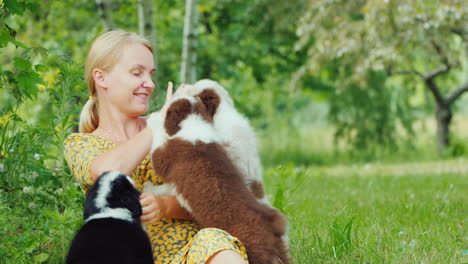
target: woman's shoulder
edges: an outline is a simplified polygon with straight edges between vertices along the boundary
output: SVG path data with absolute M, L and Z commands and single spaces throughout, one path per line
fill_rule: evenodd
M 96 137 L 96 136 L 90 133 L 73 133 L 69 135 L 68 135 L 65 140 L 64 142 L 73 142 L 77 141 L 88 140 L 92 137 Z
M 64 141 L 64 146 L 71 145 L 91 143 L 94 145 L 112 145 L 112 142 L 111 142 L 105 138 L 95 135 L 91 133 L 71 133 Z
M 74 155 L 78 153 L 82 156 L 90 156 L 88 157 L 94 156 L 99 153 L 112 149 L 115 145 L 110 141 L 106 139 L 93 134 L 87 133 L 73 133 L 68 136 L 63 143 L 64 151 L 67 154 Z

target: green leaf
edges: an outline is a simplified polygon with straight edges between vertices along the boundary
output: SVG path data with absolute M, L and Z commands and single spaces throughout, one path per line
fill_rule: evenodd
M 10 31 L 8 25 L 2 21 L 0 21 L 0 48 L 4 47 L 10 43 L 10 42 L 17 46 L 17 47 L 21 47 L 25 49 L 27 49 L 29 48 L 22 43 L 16 40 Z
M 23 71 L 30 71 L 32 68 L 32 63 L 30 61 L 17 57 L 15 57 L 14 60 L 14 65 L 18 70 Z
M 0 25 L 1 26 L 0 33 L 0 48 L 5 47 L 10 41 L 11 43 L 13 39 L 14 40 L 9 33 L 8 29 L 5 27 L 3 23 L 1 24 Z
M 32 3 L 30 2 L 25 4 L 25 8 L 29 10 L 33 13 L 36 14 L 40 14 L 41 10 L 40 9 L 40 5 L 36 3 Z
M 17 14 L 22 15 L 24 11 L 24 5 L 15 0 L 5 0 L 4 3 L 5 3 L 5 7 L 8 9 L 11 14 Z
M 49 68 L 45 65 L 41 64 L 37 64 L 36 66 L 35 64 L 35 71 L 38 72 L 46 72 L 48 69 Z
M 36 55 L 40 55 L 42 57 L 47 57 L 48 53 L 48 50 L 42 47 L 33 47 L 32 49 L 32 53 Z
M 35 244 L 31 245 L 31 246 L 26 248 L 25 251 L 25 253 L 29 253 L 28 254 L 33 252 L 36 247 L 36 245 Z
M 29 49 L 28 47 L 21 42 L 20 42 L 13 38 L 11 38 L 10 42 L 12 42 L 15 46 L 24 48 L 25 49 Z
M 30 72 L 25 71 L 19 73 L 16 78 L 18 86 L 21 92 L 21 94 L 31 99 L 36 97 L 38 93 L 38 89 L 37 84 L 45 84 L 43 80 L 39 75 L 38 73 L 32 71 Z
M 34 261 L 37 262 L 42 263 L 44 262 L 49 258 L 49 254 L 45 253 L 41 253 L 39 254 L 34 257 Z

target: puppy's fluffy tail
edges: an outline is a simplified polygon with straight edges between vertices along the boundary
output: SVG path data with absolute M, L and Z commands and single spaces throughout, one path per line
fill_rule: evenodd
M 275 208 L 271 207 L 268 205 L 263 204 L 261 205 L 264 210 L 266 218 L 266 222 L 270 225 L 272 229 L 271 229 L 275 236 L 282 236 L 286 233 L 287 227 L 287 221 L 285 217 L 280 213 L 280 211 Z
M 272 215 L 271 216 L 271 224 L 275 237 L 275 251 L 276 261 L 273 263 L 280 264 L 290 264 L 287 241 L 287 222 L 286 217 L 281 214 L 276 208 L 271 208 Z
M 275 214 L 272 219 L 272 225 L 275 235 L 279 236 L 283 236 L 286 232 L 287 226 L 287 221 L 286 219 L 279 211 L 275 210 L 276 211 Z

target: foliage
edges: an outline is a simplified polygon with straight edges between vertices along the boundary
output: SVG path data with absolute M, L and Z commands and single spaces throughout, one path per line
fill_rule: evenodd
M 61 64 L 35 64 L 31 62 L 39 58 L 33 56 L 38 50 L 44 53 L 42 48 L 29 49 L 23 44 L 19 44 L 16 51 L 26 57 L 13 57 L 12 69 L 1 72 L 5 87 L 12 92 L 13 96 L 3 90 L 0 126 L 0 177 L 1 237 L 4 238 L 0 247 L 0 263 L 63 263 L 70 239 L 81 222 L 81 206 L 84 196 L 74 183 L 63 157 L 62 143 L 72 127 L 76 125 L 77 108 L 75 106 L 78 98 L 77 87 L 82 88 L 81 69 L 61 58 Z M 6 4 L 9 11 L 17 9 L 26 12 L 23 8 L 28 6 L 11 1 Z M 8 41 L 14 44 L 20 43 L 11 37 Z M 51 61 L 60 59 L 50 57 Z M 3 48 L 12 49 L 11 45 Z M 20 6 L 9 6 L 13 3 Z M 40 58 L 46 58 L 43 53 Z
M 346 92 L 337 93 L 333 95 L 330 101 L 330 120 L 337 126 L 334 138 L 343 139 L 351 145 L 356 152 L 366 155 L 372 155 L 376 152 L 376 148 L 388 147 L 389 149 L 394 151 L 397 146 L 397 139 L 402 137 L 396 127 L 399 123 L 410 139 L 414 136 L 412 125 L 412 110 L 409 104 L 407 90 L 399 87 L 394 87 L 391 89 L 386 88 L 386 76 L 381 72 L 368 72 L 366 79 L 366 86 L 363 87 L 356 84 L 350 84 L 347 88 Z
M 200 3 L 198 78 L 214 78 L 229 89 L 238 109 L 250 119 L 258 132 L 265 168 L 266 187 L 271 203 L 289 217 L 292 259 L 297 263 L 337 263 L 434 262 L 447 263 L 457 261 L 466 232 L 463 228 L 465 176 L 404 173 L 400 176 L 371 173 L 357 164 L 370 160 L 387 161 L 434 160 L 430 153 L 433 148 L 423 128 L 415 130 L 414 148 L 406 141 L 416 118 L 424 117 L 419 109 L 423 95 L 413 95 L 421 90 L 410 78 L 395 81 L 387 73 L 414 67 L 421 71 L 429 70 L 439 65 L 441 58 L 428 39 L 438 40 L 453 68 L 465 69 L 465 32 L 458 29 L 466 15 L 466 7 L 459 1 L 444 1 L 439 7 L 435 1 L 401 3 L 394 1 L 315 1 L 322 6 L 309 1 L 256 0 L 252 1 L 213 0 Z M 84 58 L 91 41 L 104 31 L 92 0 L 60 1 L 5 0 L 0 13 L 0 50 L 2 54 L 0 72 L 0 235 L 0 263 L 62 263 L 72 237 L 82 221 L 83 192 L 76 186 L 63 156 L 63 139 L 77 128 L 78 114 L 87 95 L 83 74 Z M 154 41 L 159 57 L 157 84 L 152 110 L 160 109 L 167 81 L 178 81 L 183 21 L 183 1 L 155 1 L 157 37 Z M 136 32 L 137 8 L 134 1 L 112 0 L 111 12 L 116 27 Z M 466 138 L 458 137 L 449 152 L 455 157 L 466 155 Z M 303 79 L 295 86 L 289 85 L 292 73 L 307 64 Z M 441 81 L 447 87 L 462 77 L 463 70 L 445 76 Z M 317 165 L 332 166 L 338 163 L 353 164 L 349 167 L 331 167 L 343 173 L 336 175 Z M 334 147 L 328 144 L 334 132 L 346 139 Z M 310 10 L 314 16 L 303 18 L 299 37 L 295 34 L 300 16 Z M 366 154 L 359 156 L 348 146 L 356 146 Z M 444 34 L 450 25 L 456 26 L 451 34 Z M 324 117 L 329 114 L 335 126 L 331 126 Z M 302 49 L 292 50 L 293 45 L 299 41 Z M 397 30 L 387 28 L 393 19 Z M 388 144 L 390 150 L 381 155 Z M 296 167 L 303 163 L 310 168 Z
M 0 263 L 63 263 L 70 242 L 72 237 L 82 221 L 81 215 L 82 199 L 83 195 L 71 181 L 68 181 L 66 185 L 61 188 L 56 189 L 51 186 L 41 187 L 27 186 L 21 189 L 11 191 L 0 189 L 0 208 L 2 208 L 0 215 L 0 222 L 2 227 L 0 232 L 3 239 L 0 248 Z M 38 177 L 46 177 L 42 175 Z
M 63 141 L 72 126 L 76 125 L 74 121 L 77 112 L 70 107 L 76 98 L 70 94 L 74 89 L 77 79 L 72 67 L 64 63 L 59 66 L 59 72 L 57 80 L 44 89 L 49 92 L 39 96 L 48 102 L 43 110 L 50 114 L 48 120 L 41 120 L 35 124 L 30 124 L 28 118 L 15 111 L 10 117 L 14 117 L 13 122 L 8 121 L 0 126 L 1 137 L 0 142 L 0 206 L 5 208 L 0 218 L 8 222 L 2 225 L 2 237 L 9 237 L 0 248 L 0 263 L 61 263 L 67 251 L 70 239 L 81 222 L 81 205 L 83 201 L 83 196 L 80 189 L 75 184 L 63 157 Z M 24 106 L 31 102 L 23 101 Z M 35 127 L 39 123 L 43 127 Z
M 0 48 L 12 48 L 16 50 L 19 55 L 6 58 L 10 61 L 5 64 L 6 68 L 0 67 L 0 86 L 9 91 L 14 96 L 16 100 L 20 102 L 27 98 L 31 99 L 37 97 L 39 84 L 44 84 L 39 72 L 44 71 L 45 67 L 40 64 L 33 65 L 30 60 L 39 55 L 44 55 L 45 50 L 40 47 L 34 48 L 29 47 L 16 39 L 17 32 L 11 25 L 11 18 L 16 15 L 22 15 L 27 12 L 34 14 L 38 14 L 37 5 L 29 1 L 24 3 L 13 0 L 4 2 L 4 7 L 0 12 Z M 10 104 L 5 107 L 2 112 L 11 110 L 14 106 Z
M 424 73 L 441 65 L 447 59 L 451 65 L 460 66 L 466 58 L 466 18 L 468 14 L 468 9 L 464 2 L 459 0 L 433 1 L 350 1 L 320 0 L 322 1 L 310 1 L 310 10 L 304 15 L 298 33 L 301 38 L 298 47 L 303 46 L 313 37 L 316 44 L 310 47 L 309 67 L 313 70 L 317 71 L 323 63 L 331 59 L 340 58 L 342 63 L 339 73 L 346 77 L 351 72 L 351 81 L 360 81 L 365 79 L 366 72 L 370 69 L 377 71 L 397 71 L 414 69 Z M 350 64 L 352 68 L 345 68 Z
M 451 106 L 464 92 L 468 91 L 468 83 L 466 79 L 467 44 L 466 18 L 468 14 L 468 7 L 459 0 L 433 1 L 339 1 L 323 0 L 319 1 L 309 1 L 309 10 L 304 13 L 301 24 L 297 32 L 300 37 L 297 47 L 308 49 L 308 61 L 297 73 L 303 75 L 311 74 L 316 75 L 323 71 L 324 65 L 332 64 L 337 66 L 334 79 L 337 84 L 336 95 L 356 93 L 356 85 L 370 94 L 375 87 L 368 83 L 369 72 L 383 72 L 390 77 L 402 75 L 411 80 L 412 85 L 402 93 L 408 95 L 404 102 L 410 102 L 417 87 L 419 78 L 432 96 L 439 128 L 438 139 L 440 155 L 449 142 L 447 130 L 452 117 Z M 393 141 L 392 137 L 378 129 L 366 134 L 361 140 L 369 140 L 368 144 L 372 144 L 373 138 L 383 136 L 388 141 Z M 396 121 L 400 121 L 412 115 L 399 115 L 399 118 L 388 119 L 386 124 L 381 127 L 395 126 Z M 369 111 L 372 105 L 362 105 L 358 100 L 351 107 Z M 360 130 L 361 117 L 355 116 L 353 123 L 358 125 L 353 129 Z M 349 110 L 343 104 L 341 108 L 334 108 L 346 115 Z M 337 122 L 338 129 L 346 131 L 349 127 Z M 382 124 L 374 120 L 369 120 L 375 126 Z M 382 110 L 374 104 L 373 112 Z M 338 133 L 337 135 L 349 138 L 348 134 Z M 314 45 L 306 46 L 313 39 Z M 408 129 L 407 121 L 402 124 Z M 357 93 L 347 97 L 357 97 Z M 397 101 L 388 103 L 398 105 Z M 392 95 L 386 100 L 393 100 Z

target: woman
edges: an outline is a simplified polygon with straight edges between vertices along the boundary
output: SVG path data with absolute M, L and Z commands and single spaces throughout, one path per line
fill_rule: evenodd
M 88 85 L 90 96 L 81 113 L 80 120 L 80 133 L 74 133 L 67 138 L 64 143 L 65 157 L 76 180 L 85 192 L 102 173 L 109 170 L 117 170 L 131 176 L 135 182 L 135 187 L 141 191 L 145 181 L 157 185 L 162 184 L 162 179 L 153 173 L 149 153 L 153 134 L 146 124 L 146 119 L 142 116 L 148 109 L 149 98 L 155 87 L 151 76 L 155 72 L 153 60 L 153 48 L 147 40 L 135 34 L 119 30 L 113 30 L 97 38 L 92 45 L 88 54 L 85 69 L 85 76 Z M 221 230 L 213 228 L 201 229 L 180 205 L 174 196 L 157 196 L 151 193 L 143 192 L 140 198 L 143 211 L 141 220 L 146 226 L 153 248 L 155 263 L 246 263 L 247 259 L 245 248 L 238 239 Z M 164 112 L 172 95 L 172 83 L 168 84 L 166 103 L 160 111 Z

